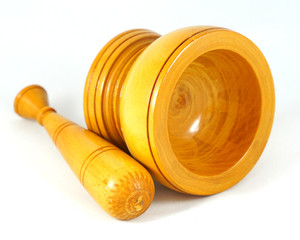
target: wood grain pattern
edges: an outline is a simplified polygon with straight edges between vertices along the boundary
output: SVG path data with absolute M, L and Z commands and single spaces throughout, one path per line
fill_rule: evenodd
M 136 29 L 125 32 L 117 36 L 108 43 L 106 45 L 99 53 L 91 66 L 86 82 L 84 100 L 84 111 L 88 128 L 117 146 L 126 151 L 128 151 L 122 135 L 119 120 L 119 108 L 120 92 L 128 72 L 136 59 L 145 48 L 160 36 L 152 31 L 141 29 Z
M 154 186 L 153 181 L 149 173 L 138 163 L 129 156 L 119 149 L 90 131 L 82 128 L 57 114 L 54 109 L 49 107 L 46 91 L 41 86 L 33 85 L 22 90 L 17 96 L 15 100 L 15 111 L 21 116 L 27 118 L 37 119 L 40 124 L 44 126 L 48 133 L 67 162 L 84 187 L 103 209 L 111 215 L 117 218 L 126 220 L 134 218 L 140 215 L 147 210 L 151 203 L 154 195 Z
M 84 102 L 86 122 L 89 128 L 123 149 L 130 152 L 132 156 L 143 164 L 159 182 L 175 190 L 186 193 L 201 195 L 213 194 L 227 189 L 242 179 L 253 167 L 261 155 L 269 136 L 273 120 L 275 100 L 272 76 L 268 65 L 262 53 L 249 39 L 231 30 L 209 26 L 197 26 L 180 29 L 162 36 L 147 30 L 133 30 L 120 34 L 108 43 L 100 52 L 92 65 L 86 82 Z

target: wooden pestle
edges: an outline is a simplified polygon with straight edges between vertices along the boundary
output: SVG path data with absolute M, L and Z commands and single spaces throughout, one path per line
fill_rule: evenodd
M 97 135 L 79 126 L 56 113 L 54 109 L 48 106 L 48 99 L 46 91 L 41 87 L 37 85 L 32 85 L 23 89 L 16 97 L 14 104 L 15 112 L 22 117 L 32 119 L 36 119 L 46 130 L 69 165 L 84 187 L 102 208 L 112 216 L 119 219 L 128 220 L 137 217 L 147 210 L 153 200 L 154 192 L 154 186 L 152 178 L 146 169 L 129 156 L 115 146 L 104 140 Z

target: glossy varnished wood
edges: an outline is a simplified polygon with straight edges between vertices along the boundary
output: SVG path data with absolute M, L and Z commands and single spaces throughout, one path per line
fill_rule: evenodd
M 131 219 L 137 217 L 147 210 L 151 203 L 154 195 L 154 186 L 153 181 L 149 173 L 138 163 L 129 156 L 110 143 L 104 140 L 92 132 L 82 128 L 72 122 L 57 114 L 53 108 L 49 107 L 46 92 L 41 86 L 33 85 L 22 90 L 17 96 L 15 100 L 15 111 L 21 116 L 27 118 L 36 119 L 42 125 L 43 125 L 75 174 L 81 182 L 84 187 L 106 212 L 115 217 L 121 219 Z
M 123 149 L 128 150 L 134 157 L 148 168 L 153 176 L 164 185 L 181 192 L 200 195 L 214 194 L 232 186 L 242 179 L 253 167 L 259 158 L 269 137 L 274 115 L 274 90 L 271 72 L 263 55 L 253 42 L 240 34 L 223 28 L 207 26 L 198 26 L 180 29 L 160 37 L 149 30 L 133 30 L 120 34 L 108 43 L 97 56 L 91 68 L 86 82 L 84 103 L 86 120 L 88 127 Z
M 119 107 L 121 90 L 129 70 L 136 59 L 145 48 L 160 36 L 152 31 L 141 29 L 136 29 L 125 32 L 112 39 L 99 53 L 95 59 L 90 69 L 85 86 L 84 103 L 84 111 L 87 125 L 89 129 L 105 138 L 112 143 L 117 145 L 126 152 L 127 150 L 120 127 Z

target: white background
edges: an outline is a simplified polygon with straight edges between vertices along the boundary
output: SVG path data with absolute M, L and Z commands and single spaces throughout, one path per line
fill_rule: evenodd
M 300 59 L 300 4 L 299 0 L 265 1 L 261 0 L 237 1 L 215 1 L 211 0 L 201 1 L 130 1 L 54 0 L 50 1 L 32 0 L 0 0 L 0 138 L 1 142 L 0 193 L 0 239 L 194 239 L 300 239 L 300 162 Z M 260 160 L 248 176 L 235 186 L 223 193 L 208 197 L 198 197 L 179 194 L 156 184 L 156 193 L 153 203 L 146 213 L 136 219 L 127 222 L 114 219 L 105 213 L 94 201 L 82 187 L 65 162 L 44 130 L 37 123 L 19 118 L 13 111 L 13 100 L 18 91 L 30 84 L 40 84 L 48 91 L 51 105 L 61 114 L 85 127 L 82 104 L 85 78 L 93 59 L 106 42 L 119 33 L 132 28 L 147 28 L 162 34 L 190 25 L 215 25 L 232 29 L 248 37 L 258 45 L 269 62 L 273 74 L 276 91 L 276 115 L 270 139 Z

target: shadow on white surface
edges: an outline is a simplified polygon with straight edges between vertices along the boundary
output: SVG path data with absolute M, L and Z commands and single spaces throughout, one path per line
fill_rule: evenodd
M 155 186 L 155 195 L 152 204 L 148 210 L 141 216 L 134 221 L 144 222 L 153 221 L 163 218 L 167 218 L 175 214 L 186 211 L 201 204 L 206 199 L 212 196 L 198 196 L 185 194 L 177 192 L 166 187 L 159 183 L 154 180 Z
M 300 167 L 299 156 L 299 147 L 300 125 L 299 126 L 300 118 L 300 114 L 298 111 L 294 111 L 292 109 L 277 109 L 271 134 L 265 150 L 254 168 L 242 182 L 245 186 L 239 191 L 243 194 L 247 191 L 259 191 L 273 186 L 277 183 L 279 184 L 287 178 L 294 174 L 292 173 Z

